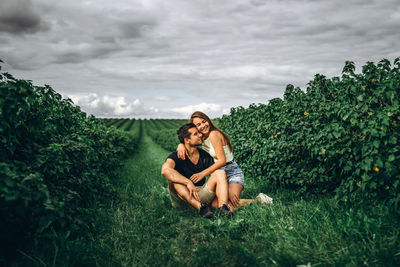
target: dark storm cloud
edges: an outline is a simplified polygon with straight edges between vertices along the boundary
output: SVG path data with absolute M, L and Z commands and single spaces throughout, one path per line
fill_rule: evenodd
M 32 64 L 27 64 L 23 62 L 22 62 L 18 59 L 13 58 L 15 57 L 6 56 L 5 58 L 5 62 L 7 62 L 13 69 L 23 71 L 30 71 L 36 69 L 36 67 Z
M 88 55 L 85 55 L 81 53 L 75 52 L 68 52 L 57 56 L 57 58 L 52 62 L 57 63 L 63 64 L 74 63 L 79 63 L 87 61 L 88 57 L 89 59 Z
M 155 25 L 155 21 L 148 20 L 146 21 L 127 21 L 119 23 L 119 28 L 120 28 L 124 38 L 129 38 L 127 39 L 134 38 L 138 38 L 143 36 L 146 32 L 147 31 L 151 30 Z
M 40 15 L 33 8 L 32 2 L 29 0 L 2 0 L 0 3 L 0 32 L 5 32 L 13 34 L 33 33 L 41 31 L 48 30 L 49 26 L 41 20 Z
M 10 40 L 8 38 L 1 36 L 0 37 L 0 42 L 2 45 L 6 45 L 10 43 Z
M 97 60 L 110 58 L 114 56 L 118 57 L 122 55 L 114 55 L 116 54 L 129 52 L 130 57 L 135 54 L 140 57 L 144 57 L 148 54 L 153 57 L 157 53 L 155 48 L 150 53 L 148 50 L 160 44 L 151 44 L 151 41 L 145 39 L 147 36 L 157 24 L 157 18 L 151 15 L 132 11 L 129 12 L 125 10 L 116 12 L 110 16 L 106 16 L 102 13 L 98 13 L 91 11 L 84 15 L 76 15 L 73 10 L 69 10 L 70 16 L 76 16 L 76 21 L 72 22 L 70 18 L 64 17 L 59 24 L 61 29 L 72 31 L 68 39 L 60 35 L 61 41 L 58 40 L 59 45 L 55 46 L 52 52 L 54 58 L 53 63 L 62 64 L 76 64 L 88 62 L 92 60 Z M 89 26 L 81 29 L 81 23 Z M 83 32 L 80 34 L 75 34 L 78 32 Z
M 93 45 L 93 47 L 88 47 L 88 49 L 81 51 L 71 51 L 63 53 L 57 54 L 54 59 L 52 63 L 63 64 L 67 64 L 74 63 L 72 64 L 83 63 L 92 59 L 98 59 L 105 58 L 114 52 L 118 51 L 119 46 L 118 48 L 116 45 L 108 45 L 104 46 L 100 45 L 96 44 L 98 45 Z

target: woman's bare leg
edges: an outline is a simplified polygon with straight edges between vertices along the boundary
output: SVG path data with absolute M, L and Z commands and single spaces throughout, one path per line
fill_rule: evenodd
M 253 200 L 251 199 L 240 199 L 240 196 L 243 189 L 243 187 L 241 184 L 235 183 L 229 183 L 228 186 L 229 200 L 233 199 L 235 195 L 236 195 L 239 200 L 239 204 L 235 207 L 232 203 L 233 202 L 229 201 L 229 206 L 232 211 L 242 206 L 250 204 Z
M 233 198 L 233 194 L 235 194 L 238 196 L 239 200 L 239 205 L 235 207 L 234 206 L 231 202 L 232 201 L 229 201 L 228 206 L 232 212 L 238 208 L 249 204 L 254 200 L 250 199 L 240 199 L 240 195 L 243 189 L 243 186 L 239 184 L 235 183 L 230 183 L 232 184 L 228 184 L 228 189 L 229 199 Z M 218 208 L 218 201 L 217 197 L 212 201 L 211 206 L 214 208 Z
M 216 198 L 214 198 L 213 203 L 217 198 L 218 204 L 217 202 L 218 207 L 220 207 L 224 204 L 228 204 L 228 185 L 226 176 L 225 171 L 221 170 L 215 170 L 210 176 L 210 177 L 207 182 L 207 185 L 210 190 L 216 193 Z

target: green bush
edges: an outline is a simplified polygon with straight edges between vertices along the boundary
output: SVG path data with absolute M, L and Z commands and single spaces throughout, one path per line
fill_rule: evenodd
M 262 187 L 266 188 L 271 184 L 294 189 L 301 194 L 335 194 L 338 198 L 347 201 L 357 198 L 383 200 L 398 211 L 400 206 L 400 59 L 397 57 L 392 68 L 390 61 L 384 59 L 376 65 L 369 61 L 362 69 L 362 73 L 356 74 L 354 62 L 346 62 L 341 77 L 334 77 L 330 79 L 318 74 L 310 81 L 306 92 L 288 85 L 284 94 L 284 99 L 274 98 L 266 105 L 251 105 L 246 109 L 242 107 L 232 108 L 229 116 L 223 116 L 219 123 L 221 127 L 232 139 L 235 157 L 247 174 L 257 178 Z
M 64 99 L 49 86 L 39 87 L 35 86 L 29 81 L 16 79 L 9 74 L 3 72 L 0 76 L 0 188 L 0 212 L 1 216 L 0 231 L 1 242 L 8 245 L 10 251 L 24 243 L 28 243 L 52 231 L 69 231 L 73 234 L 80 234 L 89 229 L 91 225 L 90 209 L 113 195 L 110 179 L 114 170 L 121 165 L 121 159 L 137 148 L 137 136 L 112 128 L 108 128 L 101 122 L 92 116 L 88 117 L 68 99 Z
M 175 151 L 179 143 L 180 143 L 177 135 L 177 131 L 182 124 L 186 123 L 186 121 L 182 123 L 182 120 L 151 120 L 146 122 L 146 129 L 147 133 L 152 139 L 156 143 L 166 150 L 169 151 Z

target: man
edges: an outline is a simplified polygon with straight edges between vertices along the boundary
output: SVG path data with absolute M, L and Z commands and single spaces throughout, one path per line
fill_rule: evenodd
M 172 204 L 175 207 L 181 207 L 186 205 L 190 205 L 198 210 L 199 214 L 206 218 L 212 218 L 213 214 L 209 207 L 210 203 L 217 197 L 218 203 L 218 210 L 221 215 L 231 217 L 232 215 L 228 207 L 228 187 L 226 175 L 223 170 L 217 170 L 213 172 L 207 182 L 203 179 L 194 183 L 189 179 L 193 174 L 198 173 L 211 166 L 214 162 L 212 157 L 205 151 L 197 148 L 202 142 L 202 137 L 193 123 L 189 123 L 182 126 L 177 132 L 179 140 L 185 146 L 189 156 L 185 160 L 179 159 L 176 152 L 171 153 L 162 167 L 161 174 L 168 179 L 168 187 Z

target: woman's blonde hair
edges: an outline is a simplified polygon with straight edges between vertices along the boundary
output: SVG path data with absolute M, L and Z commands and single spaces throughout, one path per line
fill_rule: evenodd
M 213 124 L 210 118 L 204 113 L 200 111 L 197 111 L 193 113 L 190 118 L 190 122 L 193 123 L 193 119 L 196 118 L 204 119 L 205 120 L 209 123 L 210 129 L 210 131 L 215 130 L 221 133 L 231 152 L 233 152 L 233 147 L 231 143 L 231 141 L 228 135 L 221 130 Z

